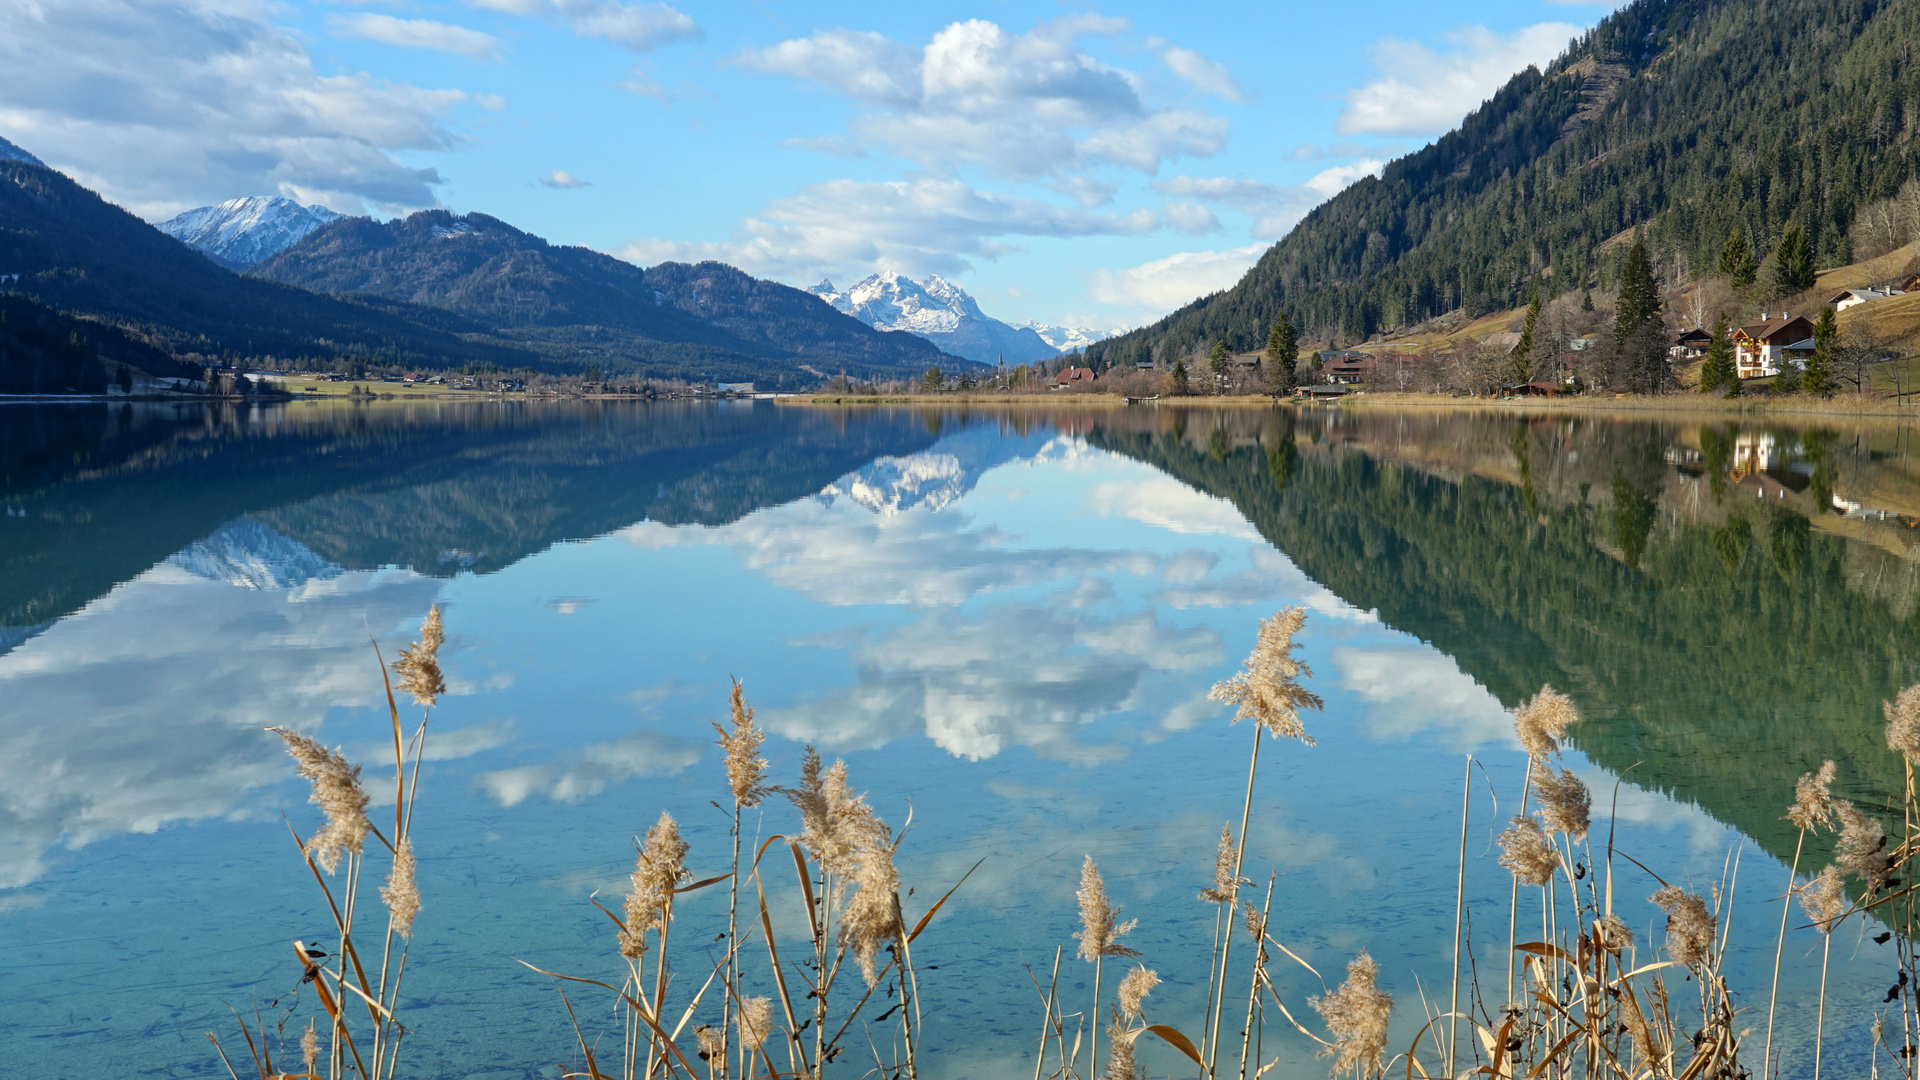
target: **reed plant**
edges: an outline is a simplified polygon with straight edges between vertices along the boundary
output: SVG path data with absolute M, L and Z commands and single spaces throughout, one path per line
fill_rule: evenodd
M 1196 1016 L 1148 1015 L 1159 974 L 1142 959 L 1109 986 L 1105 961 L 1140 957 L 1125 941 L 1133 927 L 1090 854 L 1079 867 L 1075 943 L 1057 942 L 1049 971 L 1031 973 L 1041 1019 L 1032 1049 L 1034 1080 L 1143 1080 L 1139 1041 L 1152 1035 L 1203 1080 L 1263 1078 L 1282 1061 L 1265 1046 L 1269 1017 L 1314 1044 L 1333 1076 L 1519 1080 L 1769 1080 L 1780 1073 L 1775 1037 L 1781 955 L 1805 930 L 1820 933 L 1823 959 L 1810 1075 L 1822 1075 L 1831 934 L 1851 917 L 1875 918 L 1899 935 L 1900 980 L 1873 1022 L 1875 1067 L 1913 1079 L 1916 1031 L 1912 869 L 1920 838 L 1911 763 L 1920 756 L 1920 686 L 1885 704 L 1887 744 L 1909 763 L 1903 834 L 1894 842 L 1878 817 L 1830 794 L 1838 768 L 1830 761 L 1801 780 L 1786 816 L 1800 832 L 1782 906 L 1759 1070 L 1742 1056 L 1752 1026 L 1724 974 L 1727 919 L 1739 881 L 1735 855 L 1703 889 L 1667 880 L 1593 832 L 1593 793 L 1561 760 L 1561 743 L 1581 719 L 1574 701 L 1548 686 L 1511 711 L 1515 737 L 1528 755 L 1517 808 L 1498 837 L 1499 863 L 1511 875 L 1505 982 L 1483 981 L 1460 961 L 1475 954 L 1465 894 L 1465 829 L 1474 812 L 1473 758 L 1467 764 L 1449 996 L 1419 995 L 1418 1028 L 1402 1048 L 1388 1043 L 1396 1005 L 1367 949 L 1349 957 L 1336 987 L 1294 947 L 1274 914 L 1278 872 L 1255 894 L 1244 872 L 1262 743 L 1270 738 L 1315 745 L 1301 717 L 1323 704 L 1303 683 L 1313 674 L 1298 656 L 1307 614 L 1291 607 L 1264 621 L 1243 669 L 1211 692 L 1254 723 L 1239 833 L 1224 824 L 1201 901 L 1215 908 L 1203 1007 Z M 918 914 L 909 914 L 896 860 L 912 823 L 895 832 L 855 786 L 847 766 L 806 747 L 793 786 L 772 786 L 753 709 L 736 679 L 719 736 L 730 827 L 726 866 L 696 880 L 697 856 L 665 811 L 636 843 L 627 893 L 617 911 L 589 898 L 614 927 L 608 979 L 532 969 L 553 978 L 580 1057 L 565 1074 L 596 1080 L 824 1080 L 829 1075 L 918 1080 L 926 1014 L 913 947 L 978 863 Z M 396 766 L 393 822 L 373 820 L 360 768 L 302 733 L 276 728 L 322 817 L 308 838 L 293 837 L 334 923 L 328 943 L 293 941 L 300 988 L 311 986 L 319 1009 L 240 1021 L 251 1066 L 219 1049 L 232 1077 L 395 1080 L 405 1028 L 399 1017 L 410 932 L 421 910 L 411 829 L 429 715 L 444 688 L 437 659 L 443 633 L 437 608 L 391 670 L 424 714 L 407 733 L 383 663 Z M 683 896 L 724 883 L 728 893 L 725 950 L 681 969 L 672 928 Z M 1629 879 L 1666 918 L 1657 940 L 1638 941 L 1617 905 Z M 797 828 L 744 845 L 745 816 L 777 794 L 793 809 Z M 384 930 L 356 925 L 360 880 L 385 865 Z M 1093 968 L 1091 1000 L 1064 1001 L 1060 975 L 1069 950 Z M 1832 862 L 1803 882 L 1799 865 L 1808 841 L 1824 831 L 1835 836 Z M 1292 1000 L 1277 965 L 1302 970 L 1321 990 Z M 598 1004 L 578 1011 L 566 989 L 587 987 Z M 601 1003 L 613 1005 L 618 1024 L 603 1032 Z M 1808 922 L 1789 928 L 1796 900 Z

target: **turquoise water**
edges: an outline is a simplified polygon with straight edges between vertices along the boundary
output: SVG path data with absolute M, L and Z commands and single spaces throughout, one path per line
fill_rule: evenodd
M 0 1075 L 214 1075 L 207 1030 L 238 1038 L 228 1009 L 301 1010 L 286 940 L 321 937 L 325 918 L 281 818 L 306 831 L 317 815 L 266 725 L 295 726 L 381 771 L 385 723 L 370 633 L 391 658 L 434 602 L 446 612 L 448 695 L 435 712 L 415 831 L 425 902 L 409 960 L 405 1073 L 425 1077 L 550 1077 L 579 1057 L 552 985 L 514 961 L 599 978 L 621 971 L 609 925 L 586 898 L 623 895 L 635 837 L 666 808 L 687 832 L 696 877 L 724 871 L 728 820 L 712 728 L 738 675 L 767 730 L 775 781 L 793 782 L 803 745 L 843 758 L 883 819 L 911 826 L 899 857 L 909 918 L 986 858 L 920 941 L 927 1077 L 995 1077 L 1027 1073 L 1040 1014 L 1033 984 L 1065 946 L 1062 987 L 1089 997 L 1092 970 L 1071 958 L 1079 862 L 1090 853 L 1138 928 L 1127 940 L 1163 977 L 1148 1016 L 1197 1032 L 1214 910 L 1200 902 L 1221 823 L 1239 815 L 1251 732 L 1204 696 L 1248 652 L 1259 617 L 1302 603 L 1317 747 L 1271 743 L 1263 753 L 1247 867 L 1273 893 L 1275 935 L 1326 974 L 1368 948 L 1398 1004 L 1391 1047 L 1403 1050 L 1450 971 L 1461 783 L 1474 757 L 1466 887 L 1480 972 L 1500 981 L 1509 880 L 1490 841 L 1517 799 L 1524 762 L 1503 710 L 1550 680 L 1584 708 L 1566 760 L 1595 790 L 1596 833 L 1673 881 L 1731 884 L 1728 967 L 1736 990 L 1761 1009 L 1793 836 L 1779 820 L 1798 773 L 1838 757 L 1841 794 L 1883 808 L 1901 781 L 1879 738 L 1879 701 L 1920 677 L 1913 522 L 1920 500 L 1906 431 L 1330 412 L 833 410 L 737 404 L 295 406 L 256 410 L 10 407 L 0 424 L 0 1001 Z M 1827 1054 L 1864 1073 L 1868 1024 L 1894 974 L 1894 956 L 1855 920 L 1835 935 Z M 1808 1058 L 1819 935 L 1798 930 L 1785 956 L 1788 1069 Z M 685 996 L 726 922 L 723 891 L 690 895 L 675 934 Z M 1272 1016 L 1259 1042 L 1280 1075 L 1319 1075 L 1313 1045 Z M 1617 888 L 1644 954 L 1658 929 L 1650 879 L 1616 866 Z M 798 828 L 777 798 L 747 821 L 748 841 Z M 1320 983 L 1291 965 L 1275 973 L 1297 1016 Z M 776 908 L 794 893 L 791 871 L 766 877 Z M 573 996 L 606 1032 L 610 1007 Z

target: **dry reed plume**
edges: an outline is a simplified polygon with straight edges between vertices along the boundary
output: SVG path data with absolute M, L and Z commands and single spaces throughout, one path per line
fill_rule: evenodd
M 1497 840 L 1503 852 L 1498 862 L 1510 871 L 1519 883 L 1530 886 L 1544 886 L 1559 869 L 1559 852 L 1538 821 L 1530 815 L 1519 815 L 1511 819 L 1509 828 L 1501 833 Z
M 1717 931 L 1715 918 L 1702 897 L 1668 884 L 1648 898 L 1667 915 L 1666 932 L 1668 953 L 1676 961 L 1689 968 L 1698 968 L 1710 958 Z
M 446 690 L 437 656 L 443 641 L 443 628 L 439 607 L 434 605 L 421 628 L 421 639 L 409 647 L 403 649 L 400 656 L 393 664 L 393 669 L 401 675 L 400 688 L 412 695 L 416 704 L 431 707 Z
M 1795 799 L 1784 818 L 1801 830 L 1812 831 L 1819 827 L 1831 828 L 1834 820 L 1834 800 L 1829 792 L 1836 773 L 1835 763 L 1828 759 L 1817 772 L 1804 774 L 1797 783 Z
M 762 1052 L 773 1027 L 771 998 L 762 996 L 741 999 L 738 1016 L 739 1036 L 743 1045 L 750 1051 Z
M 1882 702 L 1886 723 L 1886 737 L 1889 748 L 1902 754 L 1909 765 L 1920 761 L 1920 684 L 1903 689 L 1894 702 Z
M 1878 890 L 1886 884 L 1892 870 L 1892 861 L 1887 849 L 1884 829 L 1878 820 L 1863 813 L 1852 803 L 1844 800 L 1834 800 L 1835 816 L 1840 825 L 1840 833 L 1835 852 L 1835 862 L 1841 871 L 1861 881 L 1869 891 Z
M 1130 1020 L 1141 1020 L 1144 1000 L 1161 981 L 1157 973 L 1141 965 L 1136 965 L 1122 980 L 1116 992 L 1116 1000 L 1122 1016 Z
M 1524 749 L 1533 760 L 1541 761 L 1559 753 L 1559 740 L 1563 739 L 1570 726 L 1579 720 L 1578 712 L 1570 698 L 1556 691 L 1549 685 L 1541 688 L 1530 701 L 1511 710 L 1515 732 Z
M 1309 1003 L 1324 1019 L 1334 1039 L 1319 1055 L 1334 1057 L 1332 1075 L 1349 1070 L 1358 1078 L 1372 1077 L 1382 1072 L 1387 1030 L 1393 1007 L 1392 996 L 1377 987 L 1378 965 L 1364 950 L 1347 965 L 1347 978 L 1338 989 L 1324 995 L 1309 997 Z
M 1238 706 L 1234 720 L 1253 719 L 1275 737 L 1293 738 L 1307 745 L 1316 745 L 1301 723 L 1300 711 L 1321 709 L 1323 700 L 1299 685 L 1298 679 L 1312 676 L 1311 669 L 1292 655 L 1301 646 L 1293 639 L 1305 623 L 1305 608 L 1290 607 L 1261 622 L 1256 643 L 1243 665 L 1243 671 L 1211 688 L 1209 698 Z
M 716 722 L 713 726 L 720 735 L 719 744 L 722 748 L 727 778 L 737 806 L 744 808 L 753 808 L 772 790 L 764 784 L 770 763 L 759 755 L 765 734 L 754 725 L 754 709 L 744 700 L 742 683 L 734 678 L 730 697 L 731 729 Z
M 1590 823 L 1591 796 L 1586 786 L 1569 769 L 1555 767 L 1532 761 L 1529 767 L 1534 770 L 1533 785 L 1540 801 L 1540 819 L 1547 829 L 1564 833 L 1577 842 L 1585 837 Z
M 618 935 L 621 954 L 628 959 L 639 959 L 647 952 L 647 932 L 664 930 L 669 919 L 673 892 L 688 876 L 684 863 L 690 847 L 681 838 L 677 824 L 668 812 L 663 811 L 654 826 L 649 829 L 637 855 L 635 869 L 630 873 L 631 890 L 625 900 L 622 924 Z
M 329 750 L 308 737 L 284 728 L 267 728 L 282 739 L 299 775 L 311 783 L 309 802 L 319 807 L 325 816 L 325 824 L 310 837 L 305 849 L 320 867 L 330 873 L 335 873 L 343 853 L 360 854 L 371 827 L 365 812 L 370 800 L 360 783 L 360 767 L 350 764 L 338 749 Z
M 415 879 L 416 865 L 411 839 L 401 841 L 396 850 L 388 881 L 380 889 L 380 897 L 389 910 L 394 931 L 404 936 L 410 936 L 413 924 L 421 908 L 421 900 Z
M 1829 865 L 1801 891 L 1800 900 L 1807 917 L 1824 933 L 1831 934 L 1834 927 L 1846 912 L 1847 904 L 1843 888 L 1843 877 L 1838 865 Z
M 1237 896 L 1241 881 L 1236 878 L 1236 870 L 1239 860 L 1239 853 L 1233 840 L 1230 825 L 1223 825 L 1217 848 L 1213 884 L 1199 893 L 1197 898 L 1204 902 L 1215 903 L 1232 903 Z
M 1128 934 L 1138 924 L 1136 919 L 1119 924 L 1118 917 L 1124 909 L 1112 903 L 1096 865 L 1089 854 L 1084 858 L 1079 887 L 1076 893 L 1082 929 L 1072 936 L 1080 942 L 1079 957 L 1090 963 L 1109 956 L 1131 957 L 1139 955 L 1135 951 L 1118 943 L 1119 938 Z

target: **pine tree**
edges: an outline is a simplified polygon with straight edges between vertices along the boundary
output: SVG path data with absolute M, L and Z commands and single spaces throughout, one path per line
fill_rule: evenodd
M 1733 396 L 1739 393 L 1739 379 L 1734 360 L 1730 331 L 1723 316 L 1717 320 L 1711 343 L 1702 366 L 1700 385 L 1701 392 L 1708 393 L 1724 388 Z
M 1824 307 L 1815 325 L 1814 351 L 1801 375 L 1801 389 L 1809 395 L 1830 396 L 1834 390 L 1833 367 L 1833 352 L 1837 329 L 1833 309 Z
M 1172 396 L 1186 396 L 1190 391 L 1188 373 L 1183 359 L 1176 359 L 1173 367 L 1168 374 L 1164 392 Z
M 1804 229 L 1797 221 L 1787 226 L 1776 249 L 1774 277 L 1777 290 L 1783 297 L 1813 287 L 1816 275 L 1813 252 Z
M 1625 342 L 1645 323 L 1659 315 L 1661 305 L 1644 239 L 1636 237 L 1623 266 L 1619 295 L 1616 304 L 1614 335 L 1616 342 Z
M 1580 310 L 1584 313 L 1591 313 L 1594 309 L 1590 288 L 1583 290 L 1583 296 Z
M 1541 294 L 1536 290 L 1529 306 L 1520 338 L 1511 355 L 1513 383 L 1526 383 L 1531 375 L 1531 356 L 1534 346 L 1534 332 L 1542 310 Z
M 1719 260 L 1718 271 L 1721 275 L 1729 277 L 1734 288 L 1745 288 L 1754 282 L 1757 272 L 1752 252 L 1740 229 L 1736 227 L 1729 236 Z
M 1276 398 L 1291 394 L 1297 386 L 1296 360 L 1298 351 L 1297 332 L 1283 311 L 1277 317 L 1271 329 L 1267 343 L 1266 382 L 1269 394 Z
M 1208 370 L 1212 381 L 1211 392 L 1218 394 L 1224 392 L 1227 385 L 1231 352 L 1226 340 L 1217 340 L 1209 355 Z

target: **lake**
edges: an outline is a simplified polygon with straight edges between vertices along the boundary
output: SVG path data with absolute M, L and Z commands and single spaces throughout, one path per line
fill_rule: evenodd
M 433 1078 L 556 1076 L 579 1056 L 554 984 L 517 963 L 618 981 L 613 930 L 587 898 L 619 901 L 639 836 L 665 808 L 682 824 L 696 878 L 725 872 L 728 795 L 712 729 L 738 676 L 766 729 L 774 782 L 794 784 L 805 745 L 842 759 L 882 819 L 907 831 L 898 857 L 909 920 L 985 858 L 914 946 L 925 1013 L 921 1073 L 934 1080 L 1028 1075 L 1056 947 L 1068 1006 L 1091 993 L 1092 967 L 1073 958 L 1079 866 L 1091 854 L 1136 929 L 1125 939 L 1162 977 L 1149 1016 L 1197 1033 L 1216 909 L 1201 902 L 1222 823 L 1239 821 L 1251 732 L 1206 692 L 1237 669 L 1265 616 L 1303 604 L 1314 746 L 1271 741 L 1263 751 L 1246 865 L 1262 896 L 1273 874 L 1272 933 L 1331 979 L 1364 947 L 1397 1003 L 1388 1049 L 1402 1051 L 1449 987 L 1463 780 L 1472 782 L 1464 887 L 1480 977 L 1500 982 L 1510 881 L 1493 842 L 1519 798 L 1525 760 L 1505 711 L 1550 682 L 1582 709 L 1564 760 L 1593 789 L 1594 836 L 1696 892 L 1727 884 L 1728 979 L 1760 1029 L 1794 830 L 1781 818 L 1800 774 L 1836 758 L 1836 793 L 1896 819 L 1905 775 L 1882 739 L 1881 702 L 1920 678 L 1920 464 L 1908 426 L 1326 409 L 839 408 L 730 403 L 303 403 L 275 406 L 0 405 L 0 1076 L 208 1076 L 222 1071 L 203 1032 L 239 1041 L 230 1011 L 292 1009 L 299 980 L 287 939 L 324 940 L 325 911 L 282 821 L 309 832 L 318 818 L 269 724 L 298 728 L 390 778 L 392 752 L 372 637 L 390 660 L 435 603 L 445 611 L 448 693 L 435 711 L 414 831 L 424 903 L 409 957 L 403 1074 Z M 1896 974 L 1895 948 L 1857 915 L 1833 935 L 1826 1056 L 1836 1073 L 1865 1075 L 1872 1020 Z M 1782 973 L 1783 1069 L 1809 1073 L 1821 938 L 1795 913 Z M 687 894 L 675 929 L 681 1003 L 704 976 L 727 920 L 724 887 Z M 1661 935 L 1651 876 L 1617 863 L 1617 898 L 1645 960 Z M 1269 1013 L 1259 1047 L 1280 1076 L 1319 1076 L 1316 1046 Z M 797 814 L 777 796 L 747 815 L 746 843 L 798 830 Z M 1272 971 L 1296 1017 L 1323 984 L 1291 963 Z M 611 1002 L 574 987 L 583 1022 L 613 1038 Z M 1142 1051 L 1151 1075 L 1191 1075 L 1164 1047 Z M 765 878 L 776 906 L 797 892 L 790 864 Z M 1827 839 L 1811 842 L 1802 871 L 1825 865 Z

